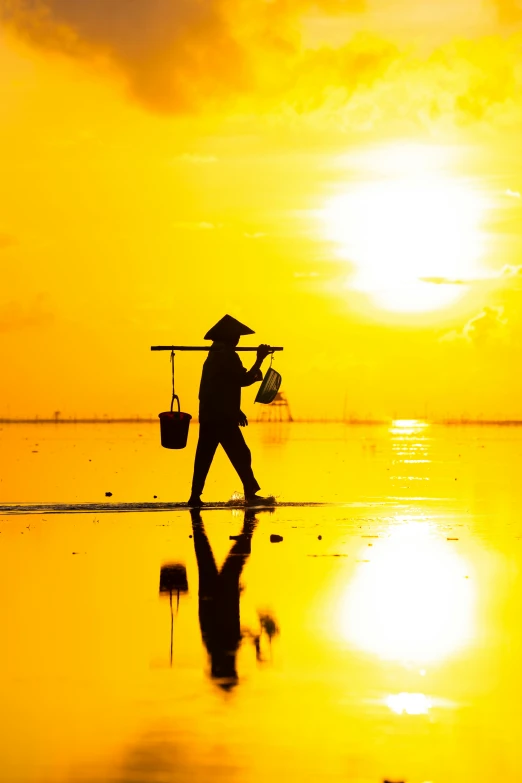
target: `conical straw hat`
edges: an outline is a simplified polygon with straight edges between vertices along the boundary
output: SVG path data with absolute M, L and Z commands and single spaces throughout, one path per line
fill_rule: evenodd
M 210 329 L 203 339 L 217 341 L 226 340 L 232 338 L 236 338 L 242 335 L 254 334 L 254 331 L 231 316 L 227 314 Z

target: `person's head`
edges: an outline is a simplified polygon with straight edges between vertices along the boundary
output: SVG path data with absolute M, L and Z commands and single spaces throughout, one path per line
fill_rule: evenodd
M 234 335 L 232 334 L 213 343 L 218 342 L 219 342 L 226 345 L 230 347 L 236 347 L 238 344 L 240 340 L 240 335 Z

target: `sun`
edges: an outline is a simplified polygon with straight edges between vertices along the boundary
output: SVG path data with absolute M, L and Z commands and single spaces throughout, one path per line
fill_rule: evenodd
M 486 206 L 485 197 L 470 181 L 450 175 L 437 162 L 438 158 L 413 146 L 408 155 L 408 149 L 382 151 L 375 157 L 370 176 L 360 179 L 327 202 L 322 214 L 328 238 L 337 244 L 339 255 L 354 264 L 354 274 L 348 281 L 348 288 L 368 294 L 377 305 L 389 310 L 408 312 L 423 312 L 447 306 L 459 300 L 467 290 L 470 282 L 480 276 L 480 261 L 484 253 L 483 217 Z

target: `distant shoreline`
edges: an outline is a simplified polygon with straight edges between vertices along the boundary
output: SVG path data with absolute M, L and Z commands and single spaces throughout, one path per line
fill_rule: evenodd
M 72 418 L 68 419 L 40 418 L 0 418 L 0 425 L 18 425 L 35 424 L 42 425 L 131 424 L 158 424 L 158 417 L 137 417 L 133 418 Z M 293 419 L 292 421 L 278 420 L 271 421 L 264 419 L 250 418 L 250 424 L 269 424 L 273 425 L 288 424 L 344 424 L 348 426 L 392 426 L 395 420 L 361 419 Z M 499 420 L 491 419 L 450 419 L 432 420 L 422 419 L 400 420 L 403 426 L 408 427 L 406 422 L 411 421 L 413 426 L 417 422 L 425 424 L 443 426 L 494 426 L 515 427 L 522 426 L 522 419 Z M 198 419 L 192 419 L 192 424 L 198 423 Z
M 155 424 L 159 421 L 158 417 L 145 418 L 99 418 L 55 419 L 34 418 L 30 419 L 16 418 L 0 418 L 0 424 L 41 424 L 60 425 L 83 424 Z M 301 423 L 313 424 L 340 423 L 361 425 L 391 425 L 391 420 L 361 420 L 313 419 L 271 420 L 254 418 L 250 417 L 249 423 L 272 424 L 278 424 Z M 197 424 L 199 419 L 193 417 L 191 424 Z

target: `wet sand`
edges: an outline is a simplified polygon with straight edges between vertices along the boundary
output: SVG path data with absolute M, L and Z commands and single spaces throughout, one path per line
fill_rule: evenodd
M 518 783 L 522 778 L 521 730 L 522 486 L 519 477 L 522 429 L 424 427 L 413 423 L 390 428 L 296 425 L 250 427 L 248 435 L 265 491 L 277 494 L 282 503 L 314 502 L 316 506 L 287 505 L 251 516 L 236 508 L 203 509 L 200 518 L 169 504 L 184 501 L 191 457 L 160 450 L 157 430 L 149 426 L 112 428 L 4 427 L 1 441 L 3 470 L 0 485 L 0 620 L 4 634 L 0 652 L 0 779 L 9 783 L 102 782 L 134 783 L 272 780 L 435 783 Z M 238 483 L 223 459 L 212 473 L 208 498 L 226 501 Z M 184 565 L 187 585 L 179 594 L 165 590 L 165 565 Z M 228 576 L 222 589 L 209 583 L 209 550 Z

